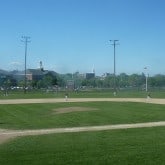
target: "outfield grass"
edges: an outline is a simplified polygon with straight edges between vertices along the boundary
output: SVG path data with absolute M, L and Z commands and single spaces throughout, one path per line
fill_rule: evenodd
M 164 155 L 165 147 L 165 139 L 164 141 L 165 134 L 164 127 L 155 127 L 153 128 L 146 128 L 122 130 L 101 131 L 97 132 L 79 133 L 70 133 L 49 135 L 24 137 L 18 138 L 5 144 L 0 145 L 0 164 L 5 165 L 59 165 L 63 164 L 72 165 L 80 164 L 85 165 L 89 164 L 100 165 L 106 164 L 119 165 L 164 165 L 165 159 Z
M 33 129 L 50 128 L 65 127 L 88 126 L 97 125 L 118 124 L 134 123 L 147 122 L 164 121 L 165 117 L 165 105 L 161 105 L 141 103 L 113 102 L 96 102 L 76 103 L 72 103 L 67 102 L 63 103 L 41 104 L 30 104 L 8 105 L 0 105 L 0 128 L 21 129 Z M 60 114 L 56 114 L 55 111 L 59 108 L 65 108 L 67 107 L 88 107 L 89 111 L 82 112 L 75 112 Z M 90 107 L 91 108 L 98 109 L 90 111 Z
M 22 90 L 22 92 L 17 92 L 9 91 L 9 92 L 8 96 L 4 96 L 2 92 L 0 95 L 0 99 L 15 99 L 22 98 L 26 99 L 31 98 L 64 98 L 64 96 L 66 92 L 47 92 L 49 93 L 42 91 L 28 91 L 25 95 Z M 67 92 L 71 98 L 112 98 L 114 97 L 113 92 L 112 90 L 95 90 L 91 91 L 81 91 L 77 92 L 69 91 Z M 118 91 L 117 94 L 116 98 L 146 98 L 147 94 L 145 91 L 129 90 L 125 90 L 121 91 Z M 152 91 L 150 92 L 152 97 L 155 98 L 165 98 L 165 92 L 164 90 L 160 91 L 156 90 L 158 91 Z

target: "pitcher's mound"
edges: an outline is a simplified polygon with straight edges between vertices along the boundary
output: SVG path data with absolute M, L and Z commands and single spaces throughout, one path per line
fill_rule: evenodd
M 56 115 L 57 114 L 67 113 L 74 112 L 88 111 L 99 110 L 97 108 L 85 107 L 68 107 L 66 108 L 62 108 L 54 109 Z

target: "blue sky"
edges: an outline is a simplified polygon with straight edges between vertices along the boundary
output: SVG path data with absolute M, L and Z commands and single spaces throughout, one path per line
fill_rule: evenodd
M 20 70 L 24 70 L 24 45 L 21 41 L 21 36 L 30 36 L 32 42 L 28 43 L 27 62 L 27 68 L 39 68 L 39 61 L 42 61 L 45 69 L 50 69 L 60 73 L 70 73 L 78 71 L 81 73 L 91 72 L 93 67 L 94 67 L 97 76 L 107 72 L 113 73 L 113 46 L 107 41 L 115 39 L 119 39 L 119 44 L 116 48 L 116 73 L 119 74 L 123 72 L 130 74 L 135 73 L 140 74 L 144 71 L 144 67 L 147 67 L 150 75 L 159 74 L 165 74 L 165 1 L 163 0 L 0 0 L 0 69 L 12 70 L 16 69 Z

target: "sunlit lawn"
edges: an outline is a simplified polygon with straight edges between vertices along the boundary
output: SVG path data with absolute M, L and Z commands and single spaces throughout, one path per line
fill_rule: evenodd
M 165 134 L 164 127 L 156 127 L 152 128 L 147 128 L 131 129 L 117 130 L 93 132 L 70 133 L 35 136 L 20 137 L 0 145 L 0 164 L 7 165 L 50 165 L 67 164 L 71 165 L 78 164 L 96 164 L 100 165 L 104 164 L 127 165 L 159 165 L 164 165 L 165 159 L 164 155 L 165 147 L 165 142 L 164 138 Z M 146 122 L 164 121 L 165 117 L 165 105 L 161 105 L 142 103 L 129 103 L 123 102 L 119 103 L 113 102 L 98 102 L 74 103 L 64 102 L 66 103 L 44 104 L 30 104 L 8 105 L 0 105 L 0 128 L 15 129 L 39 129 L 46 128 L 69 127 L 96 125 L 115 124 L 137 123 Z M 89 109 L 89 111 L 75 112 L 59 114 L 55 113 L 58 108 L 66 108 L 69 107 L 79 107 L 77 108 L 85 107 Z M 95 110 L 90 110 L 91 107 Z
M 0 128 L 26 129 L 50 128 L 61 127 L 85 126 L 92 125 L 118 124 L 127 123 L 138 123 L 142 122 L 161 121 L 165 120 L 165 105 L 161 105 L 142 103 L 130 103 L 122 102 L 118 103 L 112 102 L 94 102 L 78 103 L 74 103 L 64 102 L 66 103 L 38 104 L 30 104 L 8 105 L 0 105 Z M 65 108 L 68 107 L 78 107 L 79 110 L 82 107 L 87 107 L 89 110 L 82 112 L 75 112 L 60 114 L 56 114 L 55 111 L 59 108 Z M 91 108 L 96 109 L 90 111 Z
M 124 130 L 102 131 L 98 132 L 58 134 L 38 136 L 32 136 L 19 138 L 12 141 L 6 144 L 0 145 L 0 164 L 5 165 L 55 165 L 64 164 L 75 165 L 84 164 L 82 165 L 90 164 L 103 165 L 101 164 L 124 165 L 164 165 L 165 159 L 164 155 L 165 147 L 165 139 L 164 141 L 165 134 L 164 127 L 154 127 L 156 128 L 132 129 Z
M 64 98 L 66 92 L 69 96 L 71 98 L 112 98 L 114 97 L 112 88 L 111 90 L 99 90 L 81 91 L 76 92 L 74 91 L 67 91 L 51 92 L 53 91 L 46 92 L 45 90 L 43 91 L 34 91 L 36 90 L 28 91 L 25 95 L 23 91 L 16 92 L 12 91 L 9 91 L 8 95 L 6 97 L 2 91 L 0 93 L 0 99 L 9 99 L 26 98 L 24 99 L 33 98 Z M 116 97 L 119 98 L 144 98 L 146 97 L 148 93 L 144 91 L 130 90 L 120 90 L 119 92 L 118 90 Z M 152 97 L 155 98 L 165 98 L 165 91 L 163 90 L 156 90 L 150 92 Z

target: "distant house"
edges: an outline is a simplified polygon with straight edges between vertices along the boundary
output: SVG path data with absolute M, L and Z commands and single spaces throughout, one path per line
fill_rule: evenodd
M 95 78 L 95 73 L 86 73 L 85 77 L 86 79 L 90 79 Z
M 28 69 L 26 73 L 26 76 L 27 80 L 30 80 L 33 81 L 31 80 L 36 81 L 41 80 L 43 77 L 48 71 L 43 71 L 40 69 Z
M 51 72 L 51 74 L 56 76 L 57 74 L 56 72 L 52 71 L 37 69 L 27 69 L 26 74 L 26 79 L 30 81 L 37 81 L 42 79 L 44 75 L 50 74 Z M 19 81 L 22 80 L 24 80 L 25 76 L 25 72 L 23 71 L 19 71 L 14 74 L 13 75 L 14 78 Z

